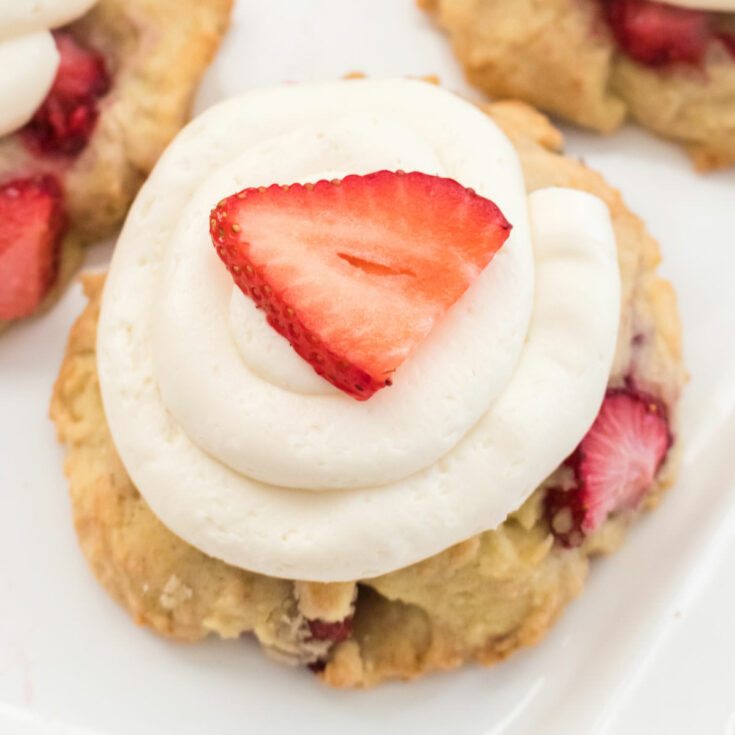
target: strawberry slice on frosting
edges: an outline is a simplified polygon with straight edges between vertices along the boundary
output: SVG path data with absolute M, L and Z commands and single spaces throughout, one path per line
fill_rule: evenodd
M 487 265 L 509 236 L 511 227 L 497 206 L 451 179 L 417 173 L 379 171 L 372 174 L 310 184 L 247 189 L 225 199 L 211 212 L 210 229 L 214 246 L 240 288 L 266 313 L 269 324 L 289 341 L 298 354 L 331 383 L 358 400 L 364 400 L 391 383 L 391 377 L 451 305 L 457 301 Z

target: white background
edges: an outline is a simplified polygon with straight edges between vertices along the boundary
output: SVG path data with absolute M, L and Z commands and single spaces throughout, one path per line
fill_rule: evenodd
M 143 735 L 218 733 L 428 733 L 540 735 L 635 735 L 646 733 L 735 735 L 735 395 L 735 172 L 698 177 L 680 151 L 631 127 L 608 139 L 567 129 L 567 150 L 605 173 L 663 244 L 664 272 L 677 286 L 685 325 L 686 359 L 692 375 L 685 398 L 682 433 L 686 446 L 680 482 L 659 511 L 641 520 L 620 553 L 594 564 L 588 587 L 544 643 L 490 670 L 472 666 L 410 684 L 392 683 L 370 692 L 335 692 L 320 685 L 306 670 L 289 670 L 269 661 L 251 641 L 174 645 L 136 627 L 95 583 L 77 547 L 61 465 L 62 453 L 45 413 L 69 328 L 84 302 L 76 285 L 50 314 L 12 330 L 0 343 L 0 735 L 58 734 Z M 466 87 L 444 39 L 408 0 L 239 0 L 231 32 L 202 89 L 197 109 L 241 89 L 292 80 L 337 78 L 354 69 L 376 76 L 438 73 L 448 87 L 479 97 Z M 92 249 L 88 263 L 100 266 L 109 255 L 109 246 Z

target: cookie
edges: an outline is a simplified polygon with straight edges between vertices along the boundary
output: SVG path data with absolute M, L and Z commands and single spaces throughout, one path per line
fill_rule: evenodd
M 81 262 L 84 244 L 110 236 L 121 222 L 133 198 L 163 149 L 188 119 L 196 87 L 227 28 L 232 0 L 215 0 L 203 4 L 194 0 L 100 0 L 89 12 L 60 31 L 74 46 L 70 54 L 80 49 L 105 66 L 100 72 L 102 90 L 96 104 L 96 119 L 87 139 L 72 149 L 50 151 L 34 142 L 34 133 L 27 128 L 0 138 L 0 184 L 52 175 L 62 190 L 66 225 L 59 249 L 60 270 L 34 314 L 49 306 Z M 12 320 L 0 320 L 0 330 Z
M 340 687 L 372 686 L 388 678 L 409 679 L 431 671 L 453 668 L 468 660 L 488 664 L 504 659 L 517 649 L 540 641 L 566 606 L 582 589 L 591 557 L 616 549 L 637 511 L 617 512 L 579 545 L 564 544 L 563 536 L 551 529 L 547 498 L 564 480 L 565 467 L 559 469 L 497 529 L 480 534 L 419 563 L 380 577 L 343 583 L 313 583 L 272 578 L 236 568 L 208 556 L 178 538 L 157 519 L 131 481 L 116 452 L 106 421 L 99 389 L 95 352 L 96 332 L 104 274 L 82 277 L 89 304 L 73 328 L 53 396 L 50 412 L 61 442 L 69 448 L 64 469 L 70 481 L 74 522 L 83 552 L 102 585 L 140 624 L 180 641 L 197 641 L 212 633 L 230 639 L 252 632 L 269 653 L 288 662 L 308 665 L 328 684 Z M 485 111 L 502 127 L 518 151 L 529 191 L 555 185 L 581 189 L 599 195 L 610 208 L 617 240 L 622 286 L 622 311 L 617 350 L 609 384 L 613 390 L 633 384 L 669 406 L 671 426 L 676 426 L 676 406 L 685 377 L 682 364 L 679 320 L 672 286 L 655 275 L 660 251 L 638 218 L 628 211 L 617 192 L 582 164 L 561 154 L 562 137 L 543 116 L 522 103 L 506 102 L 485 106 Z M 641 507 L 654 508 L 675 477 L 678 444 L 674 445 Z
M 708 23 L 706 40 L 691 60 L 670 62 L 660 56 L 625 49 L 607 19 L 612 5 L 627 5 L 623 0 L 419 0 L 419 5 L 431 13 L 450 36 L 453 48 L 470 82 L 493 97 L 521 99 L 572 122 L 606 133 L 616 130 L 628 116 L 655 133 L 683 145 L 700 171 L 731 166 L 735 160 L 735 13 L 694 13 L 694 23 Z M 681 9 L 662 6 L 665 12 L 682 13 Z M 659 5 L 647 1 L 636 5 Z

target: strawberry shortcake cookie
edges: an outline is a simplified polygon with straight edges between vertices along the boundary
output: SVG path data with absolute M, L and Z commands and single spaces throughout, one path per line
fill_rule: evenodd
M 492 96 L 522 99 L 578 124 L 604 132 L 613 131 L 627 116 L 659 135 L 683 144 L 700 170 L 730 166 L 735 163 L 735 0 L 455 0 L 419 0 L 420 5 L 431 12 L 449 33 L 455 51 L 470 81 Z
M 204 3 L 193 0 L 44 0 L 40 2 L 0 1 L 0 315 L 0 330 L 12 321 L 30 316 L 46 305 L 79 264 L 82 244 L 109 235 L 121 221 L 133 196 L 165 146 L 185 122 L 196 85 L 227 27 L 231 0 L 214 0 Z
M 258 90 L 219 104 L 190 124 L 168 148 L 131 209 L 107 275 L 85 276 L 89 304 L 73 329 L 50 407 L 67 459 L 75 524 L 83 551 L 100 582 L 139 622 L 180 641 L 252 633 L 274 656 L 310 667 L 331 686 L 366 686 L 474 661 L 490 664 L 540 639 L 583 585 L 590 556 L 614 550 L 641 509 L 654 507 L 677 470 L 677 406 L 683 382 L 679 323 L 672 287 L 657 277 L 658 247 L 601 177 L 560 153 L 561 138 L 542 116 L 520 102 L 489 105 L 484 111 L 429 83 L 404 80 L 359 80 Z

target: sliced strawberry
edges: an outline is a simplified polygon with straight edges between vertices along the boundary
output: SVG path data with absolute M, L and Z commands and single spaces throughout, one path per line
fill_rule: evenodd
M 56 278 L 59 260 L 60 238 L 64 223 L 61 188 L 53 177 L 46 176 L 36 179 L 15 180 L 0 187 L 0 321 L 28 317 L 40 303 Z
M 694 10 L 648 0 L 603 0 L 605 14 L 618 43 L 624 52 L 636 61 L 649 66 L 661 66 L 677 62 L 696 63 L 701 62 L 708 43 L 712 37 L 712 14 L 705 11 Z
M 269 322 L 318 373 L 357 400 L 365 400 L 391 382 L 391 376 L 449 308 L 481 273 L 508 237 L 511 227 L 496 205 L 452 180 L 416 173 L 381 171 L 365 176 L 350 175 L 343 180 L 245 190 L 220 202 L 211 214 L 210 229 L 214 245 L 239 287 L 265 311 Z
M 68 32 L 59 31 L 53 34 L 60 54 L 60 64 L 53 86 L 42 105 L 22 132 L 28 146 L 34 151 L 49 154 L 76 155 L 86 146 L 98 116 L 98 100 L 109 91 L 110 83 L 103 56 L 84 47 Z
M 568 546 L 578 545 L 586 534 L 598 528 L 612 512 L 636 507 L 650 488 L 661 465 L 665 459 L 673 441 L 669 426 L 666 407 L 659 401 L 644 393 L 625 388 L 608 391 L 596 420 L 567 463 L 575 472 L 576 484 L 572 489 L 552 488 L 546 495 L 546 513 L 552 530 L 560 541 Z

